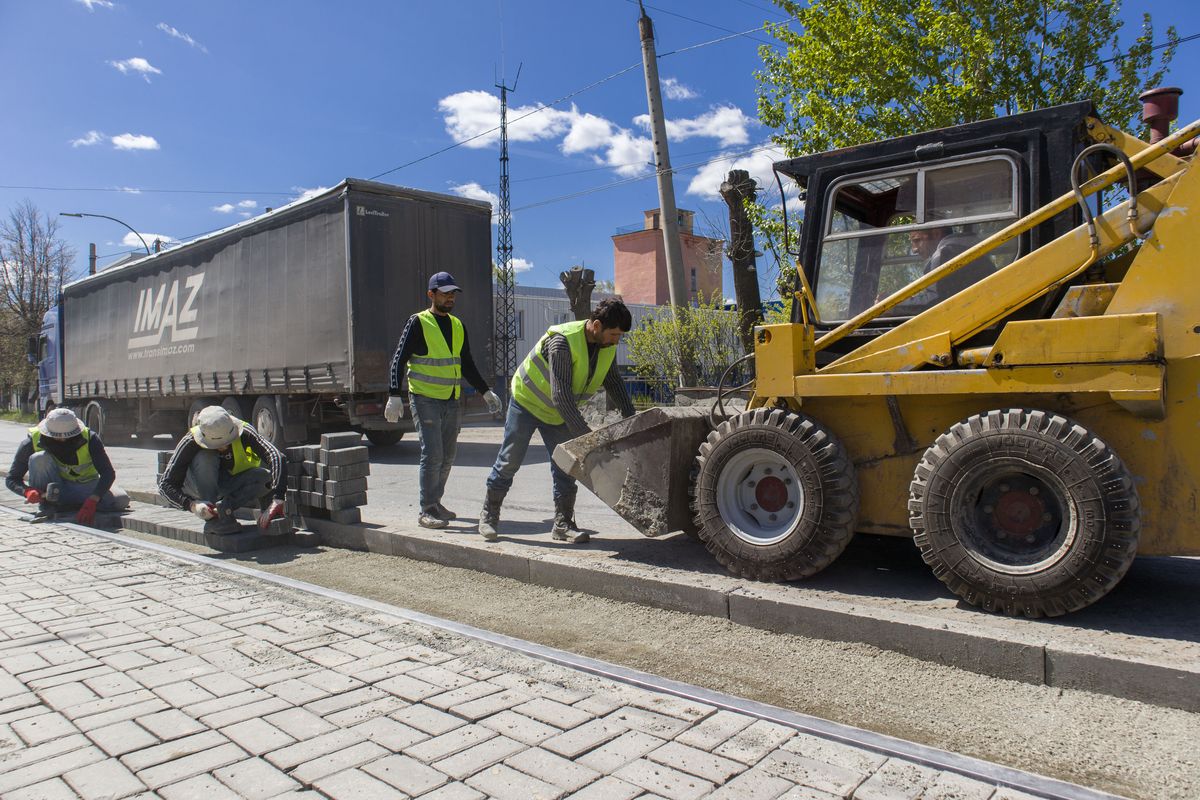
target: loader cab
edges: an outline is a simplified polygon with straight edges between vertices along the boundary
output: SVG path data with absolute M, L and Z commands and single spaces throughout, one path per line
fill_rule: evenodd
M 1086 143 L 1086 118 L 1094 113 L 1092 103 L 1081 102 L 778 162 L 774 169 L 797 184 L 803 201 L 803 222 L 796 256 L 814 292 L 818 315 L 818 337 L 1055 197 L 1071 190 L 1069 170 L 1074 156 Z M 974 283 L 1078 224 L 1065 213 L 964 267 L 819 354 L 819 362 L 826 363 Z M 1040 314 L 1040 306 L 1021 313 Z

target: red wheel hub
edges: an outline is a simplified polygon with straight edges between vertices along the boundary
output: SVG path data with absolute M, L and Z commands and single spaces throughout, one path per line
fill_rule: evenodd
M 788 500 L 787 487 L 781 479 L 770 475 L 760 480 L 755 487 L 755 499 L 760 508 L 770 513 L 778 512 L 785 506 Z
M 1010 491 L 1001 496 L 995 508 L 994 519 L 1000 529 L 1014 535 L 1023 536 L 1031 534 L 1042 526 L 1045 506 L 1038 497 L 1027 492 L 1017 491 Z

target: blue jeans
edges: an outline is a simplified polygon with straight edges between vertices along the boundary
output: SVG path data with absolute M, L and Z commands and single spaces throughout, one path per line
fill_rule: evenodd
M 73 482 L 62 477 L 57 462 L 47 453 L 42 451 L 31 454 L 28 467 L 27 485 L 44 493 L 48 484 L 55 481 L 59 484 L 60 492 L 56 505 L 60 507 L 78 507 L 92 494 L 99 479 L 83 482 Z M 114 483 L 108 491 L 99 499 L 98 510 L 103 511 L 125 510 L 129 505 L 129 496 Z
M 220 468 L 220 455 L 213 450 L 202 450 L 196 453 L 189 466 L 183 485 L 183 490 L 188 496 L 212 503 L 223 501 L 232 509 L 260 506 L 262 500 L 272 492 L 271 471 L 261 467 L 252 468 L 234 475 Z
M 505 494 L 511 488 L 514 477 L 524 461 L 528 446 L 535 430 L 540 433 L 547 451 L 551 456 L 556 446 L 572 438 L 565 424 L 554 425 L 543 422 L 515 401 L 509 401 L 502 443 L 487 482 L 487 489 Z M 551 457 L 550 466 L 552 478 L 552 496 L 556 502 L 561 499 L 573 499 L 577 492 L 577 481 L 555 465 Z
M 462 413 L 460 399 L 452 398 L 443 400 L 410 393 L 411 406 L 415 428 L 420 440 L 419 479 L 420 508 L 423 512 L 434 509 L 442 499 L 447 481 L 456 456 L 457 442 L 461 425 Z

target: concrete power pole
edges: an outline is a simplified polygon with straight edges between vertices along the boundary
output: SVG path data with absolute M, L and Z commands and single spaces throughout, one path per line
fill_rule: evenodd
M 639 0 L 640 16 L 638 22 L 641 42 L 648 103 L 660 204 L 660 221 L 664 239 L 669 294 L 676 320 L 681 322 L 686 316 L 689 301 L 678 230 L 678 216 L 673 187 L 673 175 L 670 163 L 652 23 Z M 681 367 L 680 380 L 688 384 L 694 383 L 692 365 L 685 360 Z
M 756 267 L 753 230 L 745 209 L 745 201 L 755 199 L 757 187 L 746 170 L 731 170 L 719 190 L 729 209 L 730 231 L 730 254 L 735 295 L 739 313 L 739 334 L 746 353 L 753 352 L 753 328 L 762 321 L 760 292 Z

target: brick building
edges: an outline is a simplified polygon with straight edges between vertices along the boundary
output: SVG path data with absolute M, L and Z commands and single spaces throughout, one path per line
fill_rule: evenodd
M 660 222 L 660 209 L 645 210 L 643 225 L 632 229 L 621 229 L 612 237 L 614 250 L 614 281 L 616 293 L 622 295 L 627 303 L 654 305 L 670 304 L 670 296 L 667 276 L 665 247 Z M 689 301 L 696 302 L 698 293 L 707 298 L 722 290 L 723 240 L 694 234 L 694 211 L 679 210 L 680 241 Z

